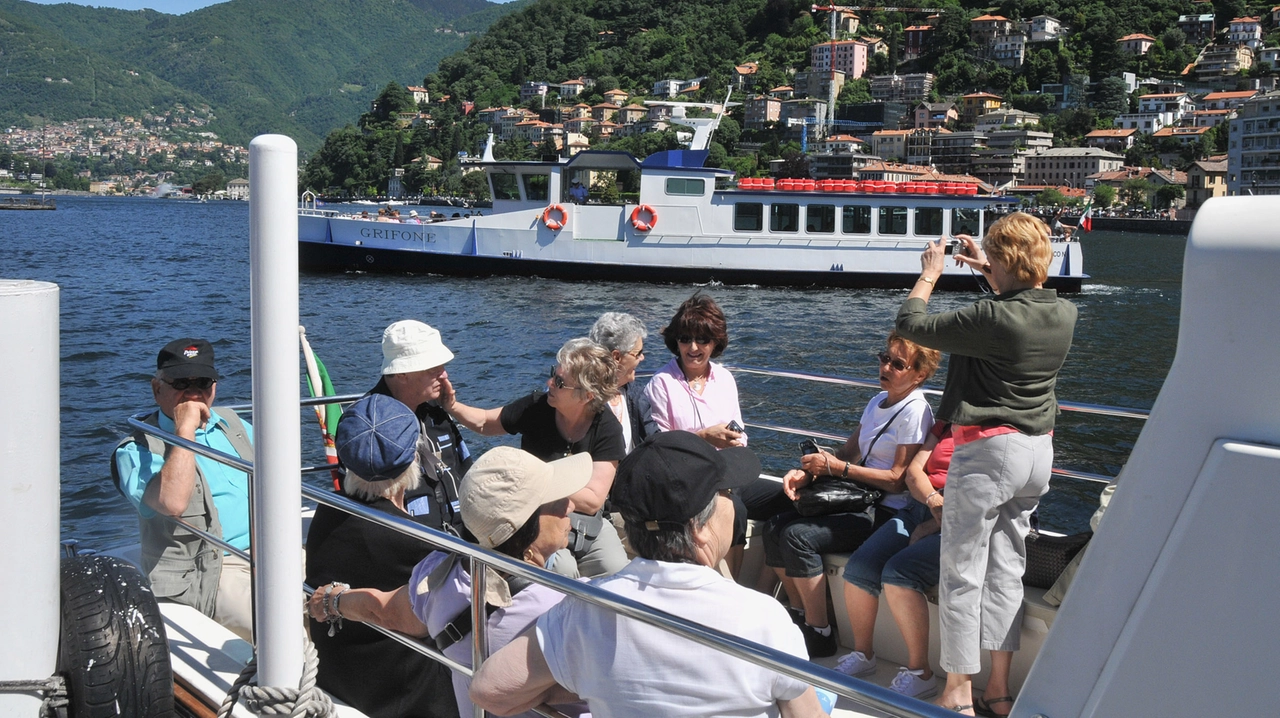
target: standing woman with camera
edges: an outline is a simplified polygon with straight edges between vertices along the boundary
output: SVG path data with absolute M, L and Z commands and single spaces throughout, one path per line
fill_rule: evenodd
M 956 261 L 981 272 L 996 294 L 962 309 L 930 315 L 926 306 L 945 263 L 943 241 L 930 243 L 922 255 L 922 273 L 897 316 L 897 331 L 915 342 L 951 354 L 943 396 L 938 411 L 938 419 L 951 422 L 955 446 L 946 482 L 947 496 L 943 513 L 940 585 L 941 666 L 949 675 L 939 705 L 973 715 L 971 675 L 980 672 L 981 649 L 1011 653 L 1019 648 L 1026 541 L 1031 513 L 1048 487 L 1053 458 L 1052 434 L 1057 408 L 1055 381 L 1071 345 L 1078 310 L 1044 285 L 1052 256 L 1049 229 L 1043 221 L 1024 213 L 1014 213 L 992 224 L 980 248 L 971 236 L 959 235 L 964 246 Z M 1011 702 L 1010 697 L 989 698 L 984 703 Z

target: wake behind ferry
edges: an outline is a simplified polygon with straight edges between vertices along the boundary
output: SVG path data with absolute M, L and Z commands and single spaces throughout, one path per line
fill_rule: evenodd
M 936 181 L 737 179 L 730 170 L 704 167 L 711 137 L 721 118 L 687 117 L 692 107 L 722 111 L 724 105 L 669 102 L 650 103 L 670 106 L 673 122 L 694 128 L 688 149 L 659 152 L 641 161 L 626 151 L 587 151 L 555 162 L 494 160 L 492 135 L 483 159 L 471 165 L 486 172 L 493 201 L 493 214 L 418 224 L 374 222 L 304 202 L 299 212 L 300 265 L 306 270 L 537 276 L 569 279 L 866 288 L 910 288 L 919 273 L 919 254 L 926 242 L 960 234 L 982 237 L 989 216 L 1019 202 L 1014 196 L 980 195 L 976 179 L 943 177 Z M 1085 276 L 1080 242 L 1057 236 L 1046 287 L 1078 292 Z M 639 187 L 635 200 L 604 203 L 574 201 L 574 183 L 589 188 L 597 178 L 612 175 L 622 185 Z M 968 268 L 950 267 L 939 282 L 940 289 L 976 291 L 981 285 Z

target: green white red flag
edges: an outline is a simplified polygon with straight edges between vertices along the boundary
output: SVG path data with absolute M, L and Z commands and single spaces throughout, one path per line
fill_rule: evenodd
M 1088 232 L 1092 231 L 1092 201 L 1091 199 L 1087 201 L 1085 209 L 1079 221 L 1078 228 L 1083 231 Z
M 307 368 L 307 382 L 311 397 L 335 396 L 335 392 L 331 380 L 323 363 L 314 353 L 306 338 L 305 327 L 300 325 L 298 329 L 299 333 L 301 348 Z M 337 425 L 343 411 L 339 404 L 315 405 L 316 417 L 322 433 L 326 462 L 335 465 L 339 463 L 336 448 L 335 434 Z M 339 487 L 339 474 L 336 469 L 331 472 L 335 485 L 335 489 Z

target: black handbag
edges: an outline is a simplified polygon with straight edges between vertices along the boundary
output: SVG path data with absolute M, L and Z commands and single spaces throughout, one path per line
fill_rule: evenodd
M 883 494 L 880 490 L 867 489 L 851 481 L 838 478 L 817 480 L 797 491 L 797 499 L 793 502 L 797 513 L 804 517 L 810 517 L 849 512 L 855 513 L 864 511 L 878 501 Z
M 864 511 L 878 501 L 884 495 L 881 491 L 864 487 L 850 479 L 838 477 L 816 477 L 811 483 L 797 490 L 797 497 L 793 502 L 796 511 L 803 517 L 812 517 L 838 513 L 856 513 Z M 870 453 L 879 439 L 911 402 L 907 402 L 885 424 L 873 439 L 864 455 L 858 462 L 859 467 L 865 465 L 866 458 Z
M 1026 569 L 1022 580 L 1025 585 L 1038 588 L 1048 589 L 1052 587 L 1067 565 L 1087 544 L 1093 535 L 1091 531 L 1067 536 L 1053 536 L 1043 534 L 1033 528 L 1026 537 Z

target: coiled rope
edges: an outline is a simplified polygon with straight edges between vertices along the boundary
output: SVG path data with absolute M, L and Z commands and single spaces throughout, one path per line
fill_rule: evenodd
M 308 717 L 321 718 L 337 716 L 330 697 L 322 690 L 316 687 L 316 678 L 318 670 L 318 658 L 314 644 L 304 633 L 304 663 L 303 672 L 297 689 L 282 687 L 259 687 L 255 679 L 257 670 L 256 653 L 246 666 L 224 699 L 217 715 L 218 718 L 227 718 L 238 700 L 242 699 L 246 708 L 259 715 L 288 715 L 292 718 Z
M 0 693 L 41 693 L 43 697 L 39 715 L 40 718 L 55 718 L 60 715 L 65 717 L 69 703 L 64 677 L 60 675 L 54 675 L 46 679 L 40 680 L 20 680 L 0 681 Z

